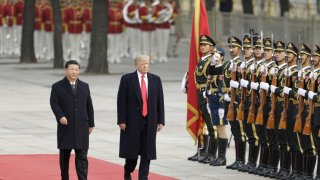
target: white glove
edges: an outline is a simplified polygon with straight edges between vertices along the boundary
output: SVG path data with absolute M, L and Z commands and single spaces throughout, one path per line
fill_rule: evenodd
M 241 70 L 245 69 L 245 63 L 243 61 L 240 66 L 240 69 L 243 69 Z
M 318 73 L 313 73 L 313 78 L 316 80 L 318 77 Z
M 231 99 L 227 93 L 225 94 L 224 95 L 224 101 L 230 102 L 231 100 Z
M 266 71 L 264 70 L 267 69 L 263 64 L 260 69 L 261 74 L 262 73 Z
M 298 92 L 299 95 L 304 97 L 306 93 L 306 90 L 301 88 L 300 89 L 299 87 Z
M 182 80 L 181 87 L 181 91 L 185 93 L 187 92 L 186 88 L 187 78 L 187 71 L 184 75 L 184 76 Z
M 299 79 L 302 75 L 303 74 L 301 70 L 300 71 L 299 69 L 298 74 Z
M 233 71 L 233 67 L 234 65 L 233 61 L 232 59 L 229 67 L 230 72 L 232 69 Z
M 268 83 L 264 82 L 260 82 L 260 88 L 266 90 L 268 90 L 270 85 Z
M 207 90 L 207 94 L 210 95 L 212 94 L 210 90 Z
M 218 114 L 220 119 L 223 119 L 224 115 L 225 112 L 223 108 L 219 108 L 218 110 Z
M 257 90 L 259 86 L 259 83 L 253 82 L 251 82 L 251 88 Z
M 293 88 L 289 88 L 285 86 L 283 89 L 283 92 L 288 95 L 289 93 L 292 89 Z
M 203 97 L 206 98 L 206 91 L 203 92 Z
M 273 75 L 276 73 L 276 70 L 273 66 L 270 70 L 270 74 Z
M 311 72 L 310 71 L 309 78 L 312 79 L 313 78 L 313 74 L 315 73 Z
M 240 85 L 245 88 L 247 88 L 247 87 L 249 83 L 247 80 L 243 79 L 240 80 Z
M 255 65 L 253 63 L 250 67 L 250 70 L 253 71 L 255 70 Z
M 275 93 L 275 91 L 277 87 L 273 85 L 272 84 L 270 88 L 272 93 Z
M 213 60 L 218 61 L 216 60 L 220 60 L 221 56 L 219 53 L 215 53 L 213 56 Z
M 231 80 L 230 82 L 230 86 L 234 88 L 239 88 L 239 83 L 237 81 Z
M 309 99 L 313 99 L 316 94 L 317 93 L 315 93 L 311 91 L 308 92 L 308 97 Z

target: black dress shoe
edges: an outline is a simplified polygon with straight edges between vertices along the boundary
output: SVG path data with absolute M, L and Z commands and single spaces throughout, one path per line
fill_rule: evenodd
M 124 180 L 132 180 L 131 175 L 132 174 L 125 174 L 124 176 Z

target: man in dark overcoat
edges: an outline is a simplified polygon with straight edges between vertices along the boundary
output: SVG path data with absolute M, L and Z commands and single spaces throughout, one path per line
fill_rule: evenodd
M 118 92 L 117 103 L 118 124 L 121 130 L 120 135 L 120 151 L 119 156 L 126 159 L 124 167 L 124 179 L 131 179 L 131 172 L 133 172 L 136 166 L 139 154 L 141 157 L 139 168 L 139 180 L 143 180 L 148 179 L 150 160 L 156 159 L 156 136 L 158 131 L 160 131 L 165 123 L 164 114 L 164 102 L 161 78 L 156 75 L 149 73 L 149 56 L 145 55 L 139 55 L 135 60 L 136 71 L 123 75 L 121 79 Z
M 89 135 L 92 131 L 95 125 L 94 120 L 94 112 L 90 92 L 88 84 L 78 79 L 79 71 L 79 65 L 77 61 L 71 60 L 65 63 L 65 77 L 61 80 L 53 84 L 52 87 L 50 99 L 50 104 L 57 121 L 57 140 L 60 157 L 60 162 L 61 178 L 64 180 L 68 180 L 69 176 L 68 172 L 69 168 L 69 162 L 71 150 L 74 149 L 76 155 L 75 160 L 77 175 L 79 180 L 86 180 L 88 172 L 88 163 L 87 156 L 89 145 Z

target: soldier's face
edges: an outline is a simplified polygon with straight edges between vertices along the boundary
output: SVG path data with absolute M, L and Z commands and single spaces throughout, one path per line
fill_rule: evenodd
M 79 75 L 79 66 L 75 64 L 70 64 L 65 70 L 65 74 L 68 80 L 71 81 L 76 81 Z
M 284 60 L 285 56 L 285 52 L 283 51 L 275 51 L 275 56 L 277 61 L 280 62 Z
M 309 56 L 306 54 L 301 54 L 301 55 L 302 64 L 306 64 L 304 63 L 308 62 L 310 56 Z
M 264 51 L 265 55 L 265 59 L 268 60 L 272 58 L 272 50 L 266 49 Z
M 313 56 L 314 66 L 315 64 L 315 66 L 319 64 L 320 58 L 319 56 Z
M 230 48 L 230 53 L 232 56 L 236 56 L 240 55 L 240 48 L 237 46 L 232 45 L 228 47 Z
M 261 58 L 262 56 L 263 49 L 259 47 L 257 48 L 255 48 L 254 51 L 255 55 L 257 58 Z
M 287 55 L 288 57 L 288 61 L 289 63 L 295 59 L 297 57 L 292 53 L 288 52 Z
M 208 44 L 204 43 L 201 43 L 200 46 L 200 50 L 202 54 L 206 54 L 210 53 L 211 49 L 212 46 Z
M 248 58 L 252 57 L 253 53 L 253 49 L 252 48 L 244 47 L 243 49 L 244 53 L 244 57 L 247 58 Z
M 146 74 L 149 70 L 149 59 L 145 58 L 143 58 L 136 61 L 136 69 L 142 74 Z

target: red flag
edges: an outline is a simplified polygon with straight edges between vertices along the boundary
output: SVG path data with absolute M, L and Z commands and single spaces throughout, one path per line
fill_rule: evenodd
M 207 15 L 205 7 L 203 0 L 194 0 L 194 7 L 195 7 L 193 20 L 190 47 L 189 67 L 188 72 L 189 72 L 188 79 L 187 105 L 187 130 L 195 141 L 197 140 L 198 134 L 202 132 L 203 123 L 198 106 L 197 91 L 194 78 L 194 73 L 197 63 L 201 56 L 199 49 L 199 35 L 210 35 L 210 33 Z

